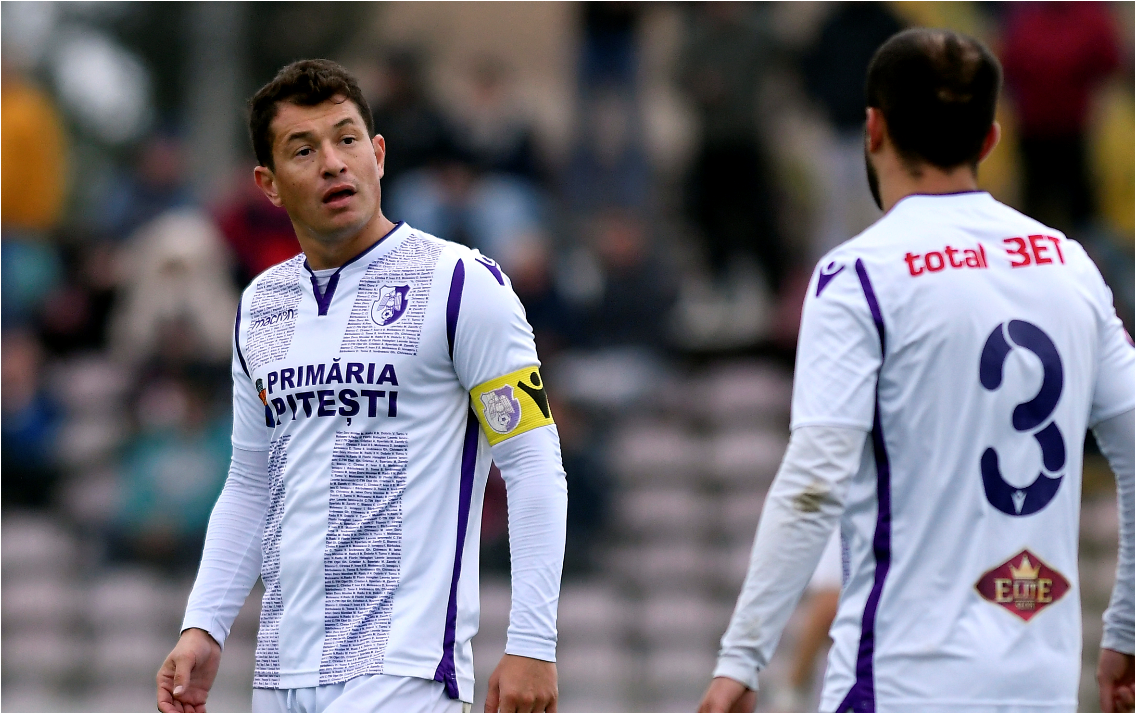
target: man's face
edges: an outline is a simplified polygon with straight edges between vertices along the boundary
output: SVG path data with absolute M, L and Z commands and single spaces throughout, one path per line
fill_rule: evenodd
M 385 146 L 381 135 L 370 139 L 357 105 L 341 96 L 314 106 L 300 106 L 286 101 L 280 103 L 271 125 L 273 170 L 262 166 L 256 169 L 257 183 L 273 203 L 286 209 L 293 222 L 310 237 L 323 241 L 339 241 L 355 235 L 375 216 L 380 204 L 380 180 L 383 174 Z

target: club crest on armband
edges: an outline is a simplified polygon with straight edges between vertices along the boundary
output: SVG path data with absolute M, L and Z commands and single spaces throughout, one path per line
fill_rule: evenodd
M 1003 608 L 1027 622 L 1043 609 L 1061 599 L 1070 590 L 1070 584 L 1064 576 L 1050 567 L 1029 550 L 1024 550 L 1005 562 L 984 574 L 975 585 L 976 590 L 984 599 Z
M 266 390 L 262 379 L 257 378 L 255 382 L 255 388 L 262 403 L 267 406 Z
M 370 310 L 370 317 L 373 322 L 380 327 L 387 326 L 398 320 L 406 311 L 408 304 L 408 295 L 411 285 L 382 285 L 379 289 L 379 297 L 372 302 Z
M 513 387 L 507 384 L 481 394 L 480 399 L 483 405 L 485 421 L 496 433 L 506 434 L 515 429 L 519 423 L 521 416 L 521 406 L 518 400 L 514 395 Z

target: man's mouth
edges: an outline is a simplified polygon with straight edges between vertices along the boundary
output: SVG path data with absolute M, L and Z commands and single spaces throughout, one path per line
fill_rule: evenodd
M 344 185 L 345 186 L 337 186 L 329 190 L 324 194 L 322 202 L 326 205 L 334 207 L 342 204 L 348 201 L 356 192 L 353 187 Z

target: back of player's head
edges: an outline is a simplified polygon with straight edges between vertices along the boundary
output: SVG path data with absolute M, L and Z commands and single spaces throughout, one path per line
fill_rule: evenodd
M 337 97 L 343 97 L 356 105 L 370 135 L 374 136 L 374 130 L 372 113 L 355 77 L 339 64 L 325 59 L 299 60 L 283 67 L 271 81 L 258 90 L 249 102 L 250 113 L 249 129 L 255 155 L 259 164 L 271 168 L 273 164 L 271 151 L 273 138 L 271 134 L 270 126 L 277 113 L 278 103 L 286 101 L 302 106 L 314 106 Z
M 983 44 L 969 37 L 944 29 L 915 28 L 897 33 L 880 46 L 869 65 L 866 84 L 867 106 L 881 110 L 894 145 L 903 158 L 912 162 L 925 162 L 940 168 L 949 169 L 965 164 L 976 166 L 986 136 L 994 120 L 997 98 L 1001 88 L 1002 74 L 999 62 Z

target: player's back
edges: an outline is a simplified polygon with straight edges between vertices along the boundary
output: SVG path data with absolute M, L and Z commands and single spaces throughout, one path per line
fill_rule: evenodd
M 851 485 L 842 527 L 850 562 L 850 574 L 833 631 L 834 642 L 821 711 L 842 711 L 870 700 L 881 710 L 1008 710 L 1007 705 L 1075 711 L 1081 646 L 1077 551 L 1083 437 L 1087 426 L 1126 410 L 1099 396 L 1097 368 L 1105 332 L 1116 325 L 1107 289 L 1082 247 L 982 193 L 906 197 L 870 229 L 825 257 L 811 284 L 798 359 L 824 361 L 830 383 L 797 384 L 793 427 L 815 423 L 869 427 L 872 431 L 861 468 Z M 841 424 L 821 414 L 873 414 L 873 424 L 853 417 Z M 822 320 L 823 334 L 808 334 Z M 818 404 L 834 398 L 848 404 Z

